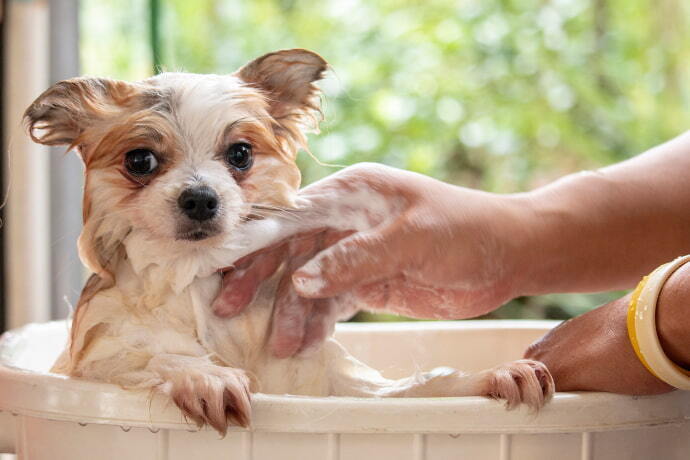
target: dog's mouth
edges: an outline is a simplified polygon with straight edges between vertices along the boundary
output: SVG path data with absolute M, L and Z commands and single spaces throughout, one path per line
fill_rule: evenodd
M 177 232 L 176 239 L 181 240 L 192 241 L 196 242 L 204 240 L 210 238 L 219 234 L 220 230 L 217 226 L 213 225 L 198 225 L 191 228 L 190 227 L 184 228 L 179 228 Z
M 188 232 L 178 236 L 178 239 L 193 241 L 200 241 L 212 236 L 209 232 L 199 230 L 199 231 Z

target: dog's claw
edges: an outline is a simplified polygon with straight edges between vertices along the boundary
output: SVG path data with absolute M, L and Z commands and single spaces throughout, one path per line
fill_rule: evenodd
M 523 359 L 496 367 L 490 371 L 487 391 L 485 395 L 497 399 L 505 399 L 507 409 L 512 409 L 521 404 L 526 404 L 532 411 L 538 411 L 551 399 L 555 390 L 555 385 L 552 377 L 546 366 L 541 362 Z
M 246 427 L 250 424 L 251 414 L 249 385 L 250 381 L 244 371 L 238 369 L 215 367 L 213 373 L 198 372 L 193 369 L 186 369 L 184 374 L 172 380 L 168 390 L 171 398 L 187 418 L 195 422 L 200 427 L 208 424 L 224 436 L 227 431 L 228 424 L 235 424 Z

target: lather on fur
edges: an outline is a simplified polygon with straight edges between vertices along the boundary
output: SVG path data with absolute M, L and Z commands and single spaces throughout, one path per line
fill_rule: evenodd
M 333 338 L 311 355 L 276 360 L 266 349 L 276 281 L 266 283 L 246 312 L 228 321 L 214 316 L 210 307 L 222 281 L 218 271 L 244 255 L 278 238 L 287 231 L 271 218 L 260 219 L 261 209 L 293 209 L 301 176 L 294 160 L 299 148 L 306 148 L 305 132 L 316 129 L 320 117 L 318 89 L 314 84 L 327 70 L 327 63 L 313 52 L 298 49 L 275 52 L 256 59 L 231 75 L 162 74 L 136 83 L 87 77 L 61 81 L 39 96 L 24 114 L 31 138 L 38 143 L 74 147 L 85 163 L 84 228 L 79 240 L 80 257 L 93 274 L 86 283 L 73 318 L 70 343 L 52 370 L 74 377 L 115 383 L 127 388 L 151 388 L 170 396 L 183 413 L 199 425 L 208 424 L 223 434 L 229 422 L 247 426 L 250 422 L 250 391 L 325 396 L 447 396 L 480 395 L 506 399 L 510 407 L 522 402 L 539 409 L 550 397 L 554 389 L 550 374 L 540 362 L 522 360 L 472 375 L 443 368 L 400 380 L 389 380 L 349 355 Z M 200 221 L 187 217 L 180 201 L 183 191 L 202 189 L 217 196 L 214 218 Z M 252 162 L 248 168 L 228 164 L 228 151 L 239 144 L 251 146 Z M 134 152 L 143 152 L 154 167 L 152 173 L 134 174 L 125 159 Z M 356 216 L 329 216 L 331 224 L 340 220 L 345 229 L 361 226 Z

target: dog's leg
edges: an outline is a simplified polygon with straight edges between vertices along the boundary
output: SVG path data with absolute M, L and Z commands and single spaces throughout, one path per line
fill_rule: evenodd
M 130 353 L 118 353 L 107 358 L 80 362 L 74 376 L 113 383 L 129 389 L 151 389 L 170 397 L 188 419 L 196 423 L 199 427 L 208 424 L 224 436 L 230 423 L 247 427 L 251 418 L 250 395 L 250 380 L 244 370 L 217 365 L 205 356 L 190 356 L 164 353 L 151 356 L 135 356 Z
M 128 302 L 120 290 L 111 289 L 97 294 L 82 304 L 73 322 L 70 344 L 54 367 L 53 371 L 80 378 L 116 384 L 129 389 L 151 389 L 169 396 L 189 419 L 200 425 L 208 424 L 221 433 L 225 433 L 229 422 L 246 426 L 250 421 L 249 379 L 243 370 L 220 365 L 209 356 L 210 352 L 199 343 L 193 329 L 194 318 L 183 297 L 175 304 L 175 298 L 166 304 L 165 314 L 157 317 L 137 303 Z M 126 273 L 120 277 L 121 284 L 131 275 Z M 179 312 L 190 312 L 186 317 Z
M 332 341 L 327 352 L 332 363 L 331 386 L 331 394 L 335 396 L 390 397 L 442 397 L 465 396 L 483 396 L 506 401 L 507 408 L 513 408 L 520 404 L 525 404 L 533 410 L 538 410 L 552 397 L 555 387 L 552 377 L 544 364 L 530 360 L 519 360 L 475 373 L 465 373 L 449 368 L 440 368 L 398 380 L 385 379 L 380 373 L 348 355 L 342 347 L 336 348 Z
M 229 423 L 245 426 L 249 425 L 251 412 L 250 407 L 249 378 L 243 370 L 217 365 L 207 355 L 206 351 L 200 347 L 196 350 L 189 349 L 190 354 L 160 353 L 141 345 L 136 349 L 128 344 L 124 350 L 122 337 L 101 334 L 91 340 L 88 347 L 80 354 L 80 358 L 71 369 L 71 376 L 112 383 L 131 389 L 152 389 L 171 398 L 182 411 L 186 417 L 200 426 L 208 424 L 224 435 Z M 151 337 L 144 341 L 147 346 L 156 343 L 155 338 Z
M 448 368 L 438 368 L 419 375 L 396 381 L 389 387 L 384 389 L 382 396 L 395 397 L 439 397 L 462 396 L 484 396 L 492 398 L 505 400 L 507 408 L 511 409 L 522 403 L 534 410 L 540 409 L 552 396 L 555 388 L 553 380 L 545 365 L 537 361 L 525 360 L 519 360 L 475 373 L 464 373 Z

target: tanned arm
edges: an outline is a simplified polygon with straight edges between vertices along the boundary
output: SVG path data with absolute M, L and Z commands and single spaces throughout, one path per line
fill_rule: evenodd
M 690 132 L 627 161 L 593 172 L 584 172 L 568 176 L 550 185 L 518 197 L 525 205 L 526 226 L 531 236 L 523 250 L 525 276 L 520 291 L 524 295 L 560 292 L 588 292 L 631 288 L 643 276 L 659 265 L 680 255 L 690 253 L 690 156 Z
M 544 361 L 554 377 L 557 391 L 593 390 L 640 395 L 664 393 L 674 389 L 650 373 L 639 361 L 629 341 L 626 323 L 630 294 L 576 318 L 567 321 L 550 332 L 526 351 L 525 358 Z M 690 286 L 690 264 L 684 264 L 668 279 L 659 296 L 657 307 L 657 329 L 662 346 L 668 358 L 682 367 L 690 369 Z

